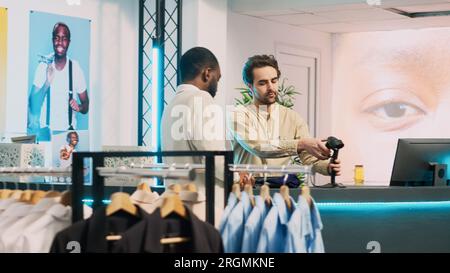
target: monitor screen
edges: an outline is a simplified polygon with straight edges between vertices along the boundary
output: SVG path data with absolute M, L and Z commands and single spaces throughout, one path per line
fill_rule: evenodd
M 433 172 L 430 163 L 447 164 L 448 168 L 450 163 L 450 139 L 399 139 L 393 166 L 390 184 L 392 186 L 429 186 L 433 185 Z M 448 181 L 448 171 L 443 178 Z

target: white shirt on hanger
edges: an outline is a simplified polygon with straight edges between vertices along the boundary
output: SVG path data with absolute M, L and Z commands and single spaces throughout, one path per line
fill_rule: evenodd
M 4 227 L 0 235 L 0 252 L 5 252 L 9 253 L 16 252 L 21 252 L 21 249 L 17 247 L 16 242 L 26 227 L 44 215 L 46 210 L 50 209 L 54 205 L 58 202 L 55 198 L 44 198 L 35 205 L 22 217 L 10 225 Z
M 26 227 L 16 242 L 16 251 L 27 253 L 48 253 L 54 238 L 58 232 L 71 225 L 72 208 L 68 206 L 64 206 L 58 203 L 53 205 L 50 209 L 46 210 L 41 217 Z
M 24 217 L 29 213 L 33 206 L 25 203 L 19 202 L 17 202 L 8 207 L 8 209 L 3 213 L 1 218 L 0 219 L 0 233 L 3 237 L 4 232 L 12 225 Z M 3 244 L 1 241 L 1 237 L 0 240 L 0 252 L 6 252 L 3 248 Z
M 17 199 L 9 198 L 8 199 L 0 200 L 0 219 L 1 217 L 1 216 L 6 209 L 13 204 L 19 201 Z

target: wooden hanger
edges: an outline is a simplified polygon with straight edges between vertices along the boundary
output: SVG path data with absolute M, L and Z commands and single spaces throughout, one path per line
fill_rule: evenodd
M 106 216 L 110 216 L 120 210 L 122 210 L 132 215 L 137 216 L 138 214 L 138 210 L 136 206 L 131 202 L 131 199 L 129 194 L 124 192 L 117 192 L 111 195 L 111 203 L 107 206 L 106 211 Z
M 250 202 L 253 208 L 255 205 L 255 201 L 253 193 L 253 187 L 251 185 L 247 184 L 244 187 L 244 191 L 248 194 L 250 201 Z
M 30 203 L 33 204 L 33 205 L 38 203 L 46 194 L 46 192 L 41 190 L 34 190 L 32 194 L 30 199 Z
M 106 216 L 110 216 L 117 212 L 121 210 L 126 212 L 134 216 L 138 216 L 138 210 L 137 208 L 132 202 L 129 194 L 124 192 L 117 192 L 111 195 L 111 203 L 107 206 L 106 211 Z M 110 235 L 106 236 L 106 241 L 116 241 L 121 239 L 123 237 L 120 235 Z
M 306 186 L 302 186 L 301 191 L 301 196 L 305 198 L 310 208 L 312 205 L 312 198 L 310 193 L 310 189 L 309 187 L 305 185 Z
M 140 183 L 137 187 L 137 190 L 142 190 L 142 191 L 151 193 L 152 191 L 148 184 L 145 182 Z
M 4 190 L 0 190 L 0 199 L 7 199 L 12 195 L 13 191 L 8 189 L 2 189 Z
M 20 200 L 21 197 L 23 192 L 22 190 L 13 190 L 10 196 L 10 198 L 18 200 Z
M 33 190 L 24 190 L 21 194 L 19 200 L 20 202 L 24 202 L 29 203 L 31 201 L 32 193 L 33 195 Z
M 172 184 L 170 185 L 169 185 L 168 189 L 172 191 L 173 193 L 178 194 L 181 192 L 182 188 L 180 184 Z
M 166 217 L 172 213 L 176 213 L 183 218 L 187 219 L 187 212 L 178 194 L 172 194 L 165 197 L 161 206 L 160 210 L 162 219 Z M 167 244 L 173 244 L 189 242 L 191 238 L 185 237 L 171 237 L 169 238 L 161 238 L 160 243 L 164 245 Z M 181 190 L 181 186 L 177 184 L 172 190 Z M 194 187 L 188 187 L 192 190 L 196 190 L 196 186 Z
M 47 191 L 44 197 L 45 198 L 50 198 L 61 197 L 62 193 L 57 191 Z
M 232 186 L 232 194 L 233 192 L 239 201 L 241 197 L 241 192 L 239 183 L 234 183 Z
M 190 238 L 186 237 L 173 237 L 169 238 L 164 238 L 160 239 L 160 243 L 164 245 L 167 244 L 171 244 L 182 243 L 189 242 L 190 240 Z
M 292 208 L 292 204 L 290 198 L 289 190 L 288 186 L 284 185 L 283 184 L 280 188 L 280 193 L 286 203 L 287 206 L 290 211 Z
M 165 197 L 164 196 L 163 202 L 160 208 L 161 217 L 164 218 L 171 214 L 171 213 L 175 213 L 182 217 L 183 218 L 187 218 L 187 212 L 178 194 L 172 194 Z
M 72 202 L 72 194 L 71 192 L 67 190 L 67 191 L 62 192 L 61 195 L 60 204 L 64 205 L 65 206 L 70 206 Z
M 186 191 L 193 192 L 197 192 L 197 185 L 196 187 L 195 183 L 188 183 L 184 185 L 183 184 L 183 189 Z
M 270 189 L 268 185 L 262 185 L 260 191 L 260 195 L 262 199 L 263 199 L 266 204 L 266 205 L 271 206 L 271 204 Z

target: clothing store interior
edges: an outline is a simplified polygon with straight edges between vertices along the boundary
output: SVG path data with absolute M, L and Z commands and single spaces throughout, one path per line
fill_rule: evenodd
M 450 129 L 449 125 L 450 77 L 450 29 L 450 0 L 39 0 L 0 0 L 0 253 L 416 253 L 450 252 Z

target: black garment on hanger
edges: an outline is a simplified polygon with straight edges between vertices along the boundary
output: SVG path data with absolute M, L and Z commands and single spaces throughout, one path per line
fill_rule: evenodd
M 120 252 L 135 253 L 163 253 L 167 252 L 186 253 L 224 253 L 223 244 L 220 234 L 211 224 L 204 222 L 197 217 L 192 211 L 185 207 L 188 215 L 187 219 L 172 215 L 166 218 L 162 218 L 160 212 L 159 208 L 147 217 L 145 221 L 141 221 L 135 225 L 125 234 L 127 243 L 120 244 L 120 247 L 126 247 Z M 160 242 L 161 238 L 166 238 L 169 237 L 189 237 L 190 241 L 186 243 L 167 245 L 162 245 Z M 141 244 L 132 243 L 130 242 L 141 242 Z M 176 233 L 180 230 L 180 234 Z
M 129 214 L 121 211 L 117 212 L 110 216 L 106 216 L 106 207 L 97 209 L 90 218 L 86 220 L 80 221 L 65 229 L 59 232 L 55 237 L 50 250 L 51 253 L 70 253 L 73 249 L 67 246 L 70 246 L 69 242 L 79 242 L 81 253 L 120 253 L 127 248 L 121 245 L 127 243 L 123 239 L 126 238 L 130 228 L 141 222 L 144 222 L 148 215 L 145 211 L 138 207 L 138 217 Z M 106 235 L 121 235 L 122 239 L 114 241 L 106 241 Z

